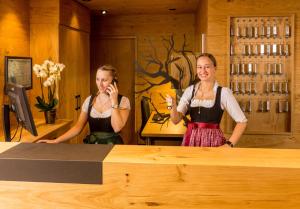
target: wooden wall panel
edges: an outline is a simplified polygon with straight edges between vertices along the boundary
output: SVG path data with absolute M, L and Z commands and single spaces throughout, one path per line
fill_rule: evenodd
M 169 38 L 173 33 L 176 47 L 180 48 L 184 38 L 184 34 L 186 35 L 187 43 L 188 44 L 187 49 L 193 50 L 196 48 L 195 43 L 195 14 L 180 14 L 176 15 L 172 14 L 169 15 L 138 15 L 116 16 L 94 17 L 92 21 L 92 35 L 96 37 L 99 36 L 133 36 L 137 37 L 137 61 L 143 66 L 145 66 L 145 62 L 146 56 L 154 53 L 152 46 L 156 49 L 157 57 L 163 61 L 166 56 L 166 50 L 161 38 Z M 163 101 L 159 95 L 159 93 L 165 94 L 170 92 L 171 85 L 167 84 L 163 86 L 155 87 L 149 92 L 145 92 L 145 95 L 149 96 L 151 94 L 155 104 L 156 104 L 159 109 L 166 109 L 165 104 L 161 104 Z M 131 107 L 133 111 L 135 108 L 135 134 L 139 130 L 141 122 L 140 97 L 136 96 L 135 107 Z M 137 77 L 135 82 L 138 82 Z M 122 57 L 118 58 L 122 60 Z
M 76 30 L 83 29 L 89 32 L 90 24 L 90 19 L 89 10 L 72 0 L 46 0 L 42 1 L 36 0 L 22 0 L 8 1 L 0 0 L 0 66 L 4 66 L 4 55 L 17 56 L 31 56 L 34 64 L 40 64 L 46 59 L 50 58 L 56 62 L 60 62 L 60 56 L 59 47 L 61 43 L 59 37 L 59 27 L 60 21 L 69 27 L 75 27 Z M 62 53 L 70 54 L 70 56 L 79 57 L 77 60 L 83 60 L 84 65 L 78 65 L 77 69 L 84 70 L 84 73 L 78 73 L 78 78 L 83 78 L 89 81 L 89 74 L 86 70 L 89 72 L 89 35 L 87 32 L 84 37 L 80 37 L 79 40 L 81 47 L 76 51 L 62 51 Z M 43 114 L 33 105 L 36 103 L 35 97 L 41 94 L 39 80 L 33 74 L 33 89 L 28 91 L 30 103 L 34 118 L 44 118 Z M 3 89 L 4 81 L 4 72 L 2 67 L 0 67 L 0 88 Z M 0 92 L 1 107 L 4 101 L 3 91 Z M 0 135 L 2 135 L 3 130 L 1 122 L 0 127 Z M 65 13 L 60 20 L 60 11 Z M 79 22 L 74 21 L 75 16 Z M 2 119 L 2 110 L 0 115 Z M 67 91 L 67 88 L 63 90 Z M 64 64 L 69 65 L 69 63 Z
M 29 6 L 27 0 L 20 0 L 10 1 L 0 0 L 0 104 L 1 108 L 0 113 L 1 122 L 2 120 L 2 105 L 8 102 L 8 98 L 3 95 L 4 83 L 4 56 L 8 55 L 11 56 L 29 56 Z M 2 136 L 3 132 L 2 122 L 0 124 L 0 136 Z M 14 117 L 12 114 L 11 120 L 14 121 Z
M 59 38 L 59 60 L 67 66 L 62 74 L 60 90 L 60 95 L 61 99 L 58 113 L 61 118 L 66 118 L 74 120 L 73 126 L 75 124 L 80 113 L 81 109 L 76 111 L 75 109 L 76 105 L 75 95 L 80 95 L 80 107 L 88 95 L 90 95 L 90 24 L 90 11 L 75 1 L 71 0 L 60 0 L 60 15 Z M 88 128 L 87 125 L 79 136 L 72 139 L 70 143 L 82 143 L 83 139 L 88 134 Z
M 60 0 L 60 24 L 69 27 L 83 31 L 90 33 L 90 10 L 79 4 L 73 0 Z
M 207 1 L 209 0 L 201 0 L 198 5 L 195 16 L 195 50 L 198 52 L 202 51 L 202 34 L 207 34 Z
M 60 0 L 45 0 L 41 1 L 37 0 L 30 0 L 26 2 L 29 2 L 30 4 L 30 23 L 33 24 L 41 24 L 58 23 L 59 21 L 59 10 L 60 12 L 59 4 Z
M 59 27 L 58 29 L 59 19 L 59 0 L 48 0 L 44 1 L 34 0 L 30 0 L 30 54 L 32 58 L 33 64 L 42 64 L 45 59 L 51 59 L 56 62 L 57 62 L 59 58 L 58 49 L 59 42 L 58 35 Z M 41 95 L 41 90 L 39 81 L 33 73 L 33 88 L 31 91 L 31 99 L 33 118 L 44 118 L 43 113 L 33 106 L 36 102 L 35 97 Z
M 64 63 L 66 67 L 62 73 L 62 79 L 60 83 L 60 98 L 59 109 L 58 113 L 61 118 L 65 118 L 73 120 L 75 124 L 79 115 L 81 110 L 75 111 L 76 103 L 75 95 L 80 95 L 81 99 L 81 105 L 90 93 L 90 53 L 89 34 L 85 32 L 72 29 L 61 25 L 60 27 L 59 44 L 59 55 L 60 62 Z M 81 142 L 86 135 L 88 130 L 86 127 L 81 135 L 72 139 L 71 143 L 76 143 Z
M 228 1 L 224 0 L 220 1 L 214 0 L 209 0 L 207 7 L 207 25 L 208 23 L 207 41 L 208 51 L 216 55 L 217 61 L 223 64 L 219 65 L 217 75 L 222 74 L 224 76 L 219 76 L 218 79 L 221 83 L 226 83 L 228 74 L 227 63 L 226 59 L 228 55 L 227 45 L 228 31 L 227 26 L 228 16 L 245 16 L 249 15 L 262 16 L 267 15 L 271 16 L 295 14 L 297 18 L 300 14 L 300 9 L 296 9 L 300 7 L 300 2 L 293 0 L 284 1 L 278 0 L 273 1 L 263 0 L 258 1 L 246 0 L 242 0 Z M 295 26 L 295 73 L 294 71 L 295 86 L 291 87 L 294 91 L 295 98 L 294 99 L 295 108 L 294 110 L 295 114 L 294 121 L 295 126 L 294 133 L 290 136 L 280 136 L 248 135 L 244 135 L 240 143 L 241 146 L 260 147 L 260 146 L 269 147 L 273 147 L 274 142 L 275 140 L 279 147 L 299 147 L 298 143 L 300 140 L 299 135 L 300 127 L 300 118 L 296 116 L 300 114 L 299 102 L 298 98 L 300 93 L 300 89 L 296 87 L 300 84 L 299 61 L 300 55 L 299 50 L 300 34 L 296 32 L 299 30 L 300 24 L 296 17 Z
M 74 95 L 78 94 L 77 87 L 78 83 L 88 83 L 89 81 L 89 72 L 89 60 L 89 33 L 85 32 L 81 32 L 81 29 L 89 31 L 90 21 L 89 10 L 72 0 L 39 1 L 31 0 L 31 21 L 30 48 L 31 54 L 34 63 L 41 63 L 46 59 L 50 58 L 56 62 L 60 62 L 67 65 L 62 74 L 62 79 L 60 82 L 60 99 L 58 107 L 57 117 L 60 118 L 77 119 L 77 113 L 74 109 Z M 40 95 L 39 80 L 34 76 L 34 82 L 38 88 L 34 88 L 32 92 L 32 103 L 35 103 L 35 96 Z M 33 112 L 34 117 L 41 118 L 44 115 L 34 108 Z M 74 85 L 65 85 L 66 80 L 74 83 Z M 89 92 L 89 87 L 87 91 L 83 97 L 85 97 Z M 64 97 L 66 95 L 72 95 L 72 98 Z M 85 79 L 85 81 L 83 82 L 79 79 Z M 65 58 L 67 57 L 72 58 L 72 60 Z M 35 11 L 43 11 L 43 13 L 37 12 Z M 80 72 L 84 70 L 84 74 Z

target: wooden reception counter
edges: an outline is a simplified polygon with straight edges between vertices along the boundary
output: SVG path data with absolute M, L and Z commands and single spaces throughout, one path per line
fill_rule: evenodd
M 42 183 L 38 182 L 0 181 L 0 208 L 10 209 L 29 208 L 43 208 L 47 209 L 60 208 L 66 209 L 99 208 L 121 209 L 126 208 L 138 209 L 147 208 L 169 209 L 173 208 L 180 209 L 204 208 L 209 209 L 246 209 L 251 208 L 256 209 L 299 208 L 300 202 L 300 150 L 253 149 L 197 148 L 146 146 L 132 146 L 121 145 L 113 147 L 103 161 L 103 184 Z M 0 151 L 4 152 L 18 145 L 17 143 L 0 143 Z M 1 170 L 6 168 L 2 166 Z

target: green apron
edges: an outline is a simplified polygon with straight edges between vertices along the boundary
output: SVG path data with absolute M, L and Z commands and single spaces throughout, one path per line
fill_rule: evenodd
M 123 144 L 122 138 L 121 137 L 118 133 L 110 132 L 92 132 L 90 135 L 86 136 L 86 138 L 82 141 L 86 144 Z

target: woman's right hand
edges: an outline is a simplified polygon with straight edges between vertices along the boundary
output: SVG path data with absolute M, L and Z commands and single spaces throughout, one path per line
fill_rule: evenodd
M 173 108 L 174 104 L 174 98 L 167 94 L 166 95 L 166 99 L 167 107 L 169 110 Z
M 55 144 L 60 143 L 55 140 L 51 140 L 43 139 L 41 140 L 39 140 L 35 143 L 44 143 Z
M 166 95 L 166 100 L 167 106 L 170 111 L 170 116 L 171 120 L 174 124 L 178 124 L 181 120 L 182 119 L 182 115 L 181 113 L 177 111 L 177 108 L 176 99 L 167 94 Z

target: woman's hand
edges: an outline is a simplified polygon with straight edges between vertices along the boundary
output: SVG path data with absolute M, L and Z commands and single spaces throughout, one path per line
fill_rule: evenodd
M 113 82 L 113 84 L 110 84 L 107 88 L 107 92 L 109 95 L 111 102 L 112 106 L 118 105 L 118 90 L 116 82 Z
M 172 108 L 174 104 L 174 98 L 167 94 L 166 97 L 167 108 L 169 109 L 173 109 Z
M 35 143 L 44 143 L 55 144 L 60 143 L 55 140 L 51 140 L 43 139 L 44 140 L 39 140 Z
M 179 123 L 183 117 L 182 113 L 177 111 L 177 107 L 176 100 L 172 97 L 170 95 L 166 94 L 166 100 L 167 106 L 170 111 L 170 116 L 171 120 L 175 125 Z

